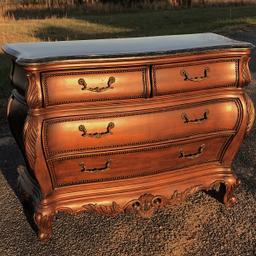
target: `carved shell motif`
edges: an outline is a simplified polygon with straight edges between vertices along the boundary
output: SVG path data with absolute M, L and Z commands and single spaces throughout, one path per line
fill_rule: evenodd
M 95 212 L 100 214 L 104 214 L 110 216 L 114 216 L 118 214 L 123 212 L 128 213 L 133 213 L 138 215 L 144 218 L 150 218 L 154 214 L 157 209 L 162 208 L 167 205 L 174 205 L 186 199 L 190 195 L 195 193 L 200 190 L 207 190 L 212 188 L 217 183 L 215 182 L 206 188 L 200 185 L 189 188 L 185 191 L 179 192 L 176 189 L 169 198 L 159 195 L 153 195 L 149 193 L 146 193 L 142 195 L 137 199 L 132 200 L 127 203 L 123 208 L 115 202 L 110 205 L 90 204 L 83 206 L 84 212 Z M 219 183 L 223 181 L 216 182 Z M 72 212 L 75 213 L 77 212 Z
M 224 201 L 228 204 L 234 203 L 234 197 L 232 197 L 232 191 L 233 187 L 239 185 L 236 178 L 235 182 L 220 180 L 214 182 L 208 186 L 199 185 L 189 188 L 182 192 L 174 191 L 170 198 L 165 197 L 159 195 L 155 196 L 149 193 L 146 193 L 142 195 L 137 199 L 132 200 L 123 207 L 114 202 L 108 205 L 98 204 L 88 204 L 81 207 L 82 208 L 75 209 L 68 207 L 61 207 L 56 209 L 52 212 L 35 212 L 34 218 L 36 223 L 40 229 L 39 236 L 41 240 L 48 240 L 50 237 L 52 232 L 52 228 L 51 224 L 54 214 L 61 212 L 65 212 L 69 214 L 77 214 L 83 212 L 94 212 L 105 215 L 114 216 L 120 213 L 126 212 L 138 214 L 142 217 L 147 218 L 151 217 L 157 209 L 161 208 L 169 204 L 175 204 L 185 199 L 190 195 L 200 190 L 207 190 L 215 189 L 221 183 L 225 184 L 229 193 L 225 195 Z
M 32 108 L 41 107 L 41 99 L 40 92 L 37 85 L 36 80 L 36 75 L 33 73 L 28 73 L 27 76 L 29 84 L 28 83 L 28 88 L 26 94 L 26 99 L 28 106 Z
M 155 196 L 151 194 L 147 194 L 147 193 L 139 197 L 138 199 L 130 201 L 125 207 L 125 212 L 135 213 L 144 218 L 150 218 L 154 213 L 156 209 L 161 208 L 166 205 L 167 205 L 169 201 L 166 197 L 162 196 Z

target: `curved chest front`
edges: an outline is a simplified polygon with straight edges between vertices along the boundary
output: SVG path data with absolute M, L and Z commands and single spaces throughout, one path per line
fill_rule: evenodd
M 149 218 L 157 208 L 184 200 L 186 196 L 199 190 L 208 190 L 214 188 L 216 184 L 224 184 L 226 188 L 221 200 L 229 206 L 235 202 L 232 192 L 233 188 L 238 182 L 231 170 L 231 163 L 245 136 L 251 128 L 254 120 L 254 107 L 249 97 L 244 92 L 242 88 L 250 82 L 250 73 L 248 68 L 249 48 L 223 49 L 198 52 L 171 53 L 153 56 L 107 58 L 41 63 L 22 65 L 14 62 L 11 78 L 15 89 L 9 101 L 8 116 L 12 132 L 19 143 L 27 161 L 27 170 L 20 170 L 19 182 L 22 190 L 31 197 L 35 207 L 35 220 L 39 228 L 40 240 L 47 240 L 51 235 L 51 221 L 54 214 L 59 211 L 73 212 L 92 211 L 112 215 L 123 212 L 134 212 Z

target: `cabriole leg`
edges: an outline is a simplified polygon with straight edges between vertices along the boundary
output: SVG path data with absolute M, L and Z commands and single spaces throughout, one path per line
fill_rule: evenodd
M 225 204 L 225 206 L 230 207 L 234 205 L 237 201 L 236 197 L 233 194 L 234 188 L 240 184 L 240 181 L 235 177 L 230 178 L 232 179 L 224 180 L 226 181 L 216 183 L 210 190 L 206 191 L 206 193 L 216 199 L 220 202 Z
M 233 191 L 236 186 L 240 185 L 240 180 L 236 179 L 235 182 L 229 182 L 225 183 L 225 188 L 226 186 L 225 193 L 223 200 L 224 204 L 228 207 L 230 207 L 237 203 L 237 199 L 236 198 L 233 194 Z

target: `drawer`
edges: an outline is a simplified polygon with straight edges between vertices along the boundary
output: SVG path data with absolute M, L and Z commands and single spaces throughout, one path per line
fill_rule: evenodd
M 189 92 L 190 91 L 206 89 L 220 87 L 228 87 L 237 86 L 238 82 L 238 60 L 228 60 L 224 61 L 217 60 L 213 61 L 203 62 L 192 64 L 166 65 L 157 65 L 153 66 L 153 79 L 154 95 L 161 95 L 173 93 Z
M 121 68 L 98 70 L 94 70 L 62 71 L 42 73 L 41 77 L 45 104 L 46 106 L 50 105 L 70 103 L 76 103 L 90 101 L 133 98 L 146 97 L 150 93 L 148 89 L 147 68 L 145 67 L 137 67 L 135 68 L 127 68 L 119 69 Z
M 100 150 L 108 148 L 127 147 L 136 146 L 156 142 L 170 140 L 197 135 L 214 132 L 235 130 L 238 122 L 239 112 L 238 104 L 236 99 L 221 100 L 217 100 L 202 102 L 191 105 L 159 108 L 133 112 L 123 113 L 113 113 L 105 115 L 68 117 L 45 120 L 43 126 L 43 142 L 44 148 L 48 157 L 53 157 L 58 155 L 89 151 Z
M 151 175 L 203 163 L 220 161 L 225 145 L 230 137 L 224 136 L 190 142 L 189 141 L 178 144 L 163 144 L 152 147 L 147 147 L 136 150 L 118 151 L 114 151 L 106 153 L 83 156 L 75 155 L 54 160 L 50 162 L 50 167 L 56 186 L 62 186 L 74 184 L 94 182 L 107 181 L 119 179 L 133 178 L 138 176 Z

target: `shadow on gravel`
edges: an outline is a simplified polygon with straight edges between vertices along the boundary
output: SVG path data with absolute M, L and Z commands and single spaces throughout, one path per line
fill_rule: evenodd
M 22 164 L 24 164 L 21 154 L 13 138 L 9 136 L 7 137 L 0 138 L 0 156 L 1 154 L 0 162 L 0 169 L 6 180 L 17 196 L 17 185 L 16 187 L 17 181 L 17 176 L 18 178 L 17 171 L 17 167 Z
M 10 83 L 9 79 L 9 75 L 11 63 L 10 58 L 2 53 L 1 50 L 1 44 L 0 46 L 0 99 L 8 97 L 11 91 Z M 0 111 L 0 119 L 4 118 L 3 117 Z
M 17 170 L 19 166 L 23 165 L 24 167 L 24 161 L 22 156 L 13 138 L 11 137 L 5 137 L 1 138 L 0 136 L 0 156 L 1 154 L 0 163 L 0 171 L 16 196 L 19 200 L 23 208 L 23 211 L 29 224 L 34 231 L 37 232 L 37 228 L 33 220 L 33 208 L 31 204 L 27 203 L 24 202 L 22 198 L 20 193 L 19 193 L 17 184 L 18 174 Z

